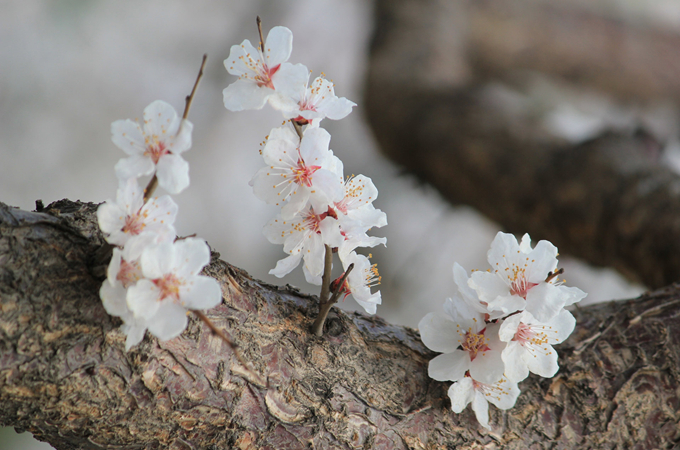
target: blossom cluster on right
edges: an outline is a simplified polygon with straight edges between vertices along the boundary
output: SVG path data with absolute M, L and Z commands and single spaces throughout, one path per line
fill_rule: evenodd
M 429 362 L 429 377 L 439 381 L 454 381 L 448 391 L 454 413 L 460 413 L 470 403 L 481 425 L 489 429 L 488 402 L 504 410 L 513 407 L 520 392 L 517 383 L 525 379 L 531 372 L 544 377 L 553 377 L 558 370 L 558 357 L 553 345 L 563 342 L 575 328 L 574 316 L 565 308 L 585 298 L 586 294 L 578 288 L 565 286 L 558 280 L 557 259 L 557 248 L 548 241 L 540 241 L 533 249 L 527 233 L 519 243 L 513 235 L 499 232 L 492 243 L 487 256 L 491 269 L 484 271 L 473 271 L 470 276 L 457 262 L 452 270 L 459 293 L 444 302 L 444 313 L 428 313 L 419 324 L 422 341 L 431 350 L 443 353 Z

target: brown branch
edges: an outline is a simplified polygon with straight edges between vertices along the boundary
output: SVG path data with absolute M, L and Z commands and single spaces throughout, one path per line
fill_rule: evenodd
M 199 84 L 203 76 L 205 67 L 207 60 L 207 54 L 203 55 L 201 66 L 191 92 L 188 96 L 185 97 L 185 107 L 182 118 L 176 136 L 180 134 L 184 122 L 187 118 L 195 95 Z M 144 202 L 146 203 L 153 194 L 158 185 L 158 180 L 155 172 L 153 176 L 144 190 Z
M 575 312 L 579 324 L 571 338 L 559 347 L 561 370 L 553 380 L 531 377 L 520 385 L 523 391 L 514 409 L 504 412 L 491 408 L 492 433 L 480 428 L 469 408 L 459 415 L 451 413 L 446 383 L 435 382 L 427 376 L 427 362 L 435 355 L 425 349 L 414 330 L 388 324 L 379 318 L 341 312 L 329 319 L 327 335 L 319 339 L 308 331 L 319 300 L 294 290 L 268 285 L 216 258 L 204 272 L 221 282 L 225 302 L 209 312 L 214 325 L 227 331 L 256 370 L 266 376 L 269 388 L 257 383 L 234 357 L 229 347 L 198 319 L 191 317 L 187 330 L 179 337 L 162 343 L 149 336 L 127 353 L 118 320 L 106 314 L 97 293 L 103 279 L 95 277 L 94 255 L 104 242 L 96 222 L 96 205 L 60 201 L 35 214 L 0 205 L 0 424 L 26 430 L 59 449 L 142 448 L 278 448 L 351 448 L 384 449 L 447 448 L 467 449 L 500 447 L 507 448 L 668 448 L 679 439 L 678 408 L 680 316 L 680 288 L 675 287 L 632 301 L 598 305 Z
M 317 317 L 312 326 L 312 332 L 317 336 L 322 336 L 325 322 L 332 307 L 338 300 L 344 290 L 343 288 L 347 278 L 355 266 L 352 262 L 340 278 L 330 298 L 327 296 L 323 296 L 324 292 L 323 288 L 319 300 L 319 312 Z M 326 244 L 326 262 L 332 259 L 332 253 L 329 246 Z M 328 278 L 330 281 L 330 269 L 328 269 Z M 331 257 L 327 256 L 330 252 Z
M 367 114 L 383 152 L 410 172 L 434 186 L 453 204 L 469 204 L 516 234 L 530 233 L 533 239 L 549 239 L 563 252 L 602 266 L 614 267 L 632 280 L 657 288 L 680 279 L 680 178 L 659 161 L 660 144 L 645 133 L 608 132 L 576 146 L 543 131 L 535 114 L 523 114 L 505 108 L 489 87 L 510 80 L 521 86 L 530 70 L 544 70 L 544 75 L 574 82 L 565 72 L 576 73 L 584 91 L 609 86 L 608 93 L 617 93 L 623 98 L 649 99 L 659 89 L 680 100 L 680 53 L 674 50 L 668 59 L 668 41 L 680 49 L 680 35 L 642 30 L 567 10 L 567 3 L 485 1 L 481 2 L 446 2 L 406 0 L 392 2 L 378 1 L 376 34 L 373 43 L 366 92 Z M 602 38 L 620 50 L 613 55 L 602 53 L 601 46 L 589 45 L 585 36 L 610 33 Z M 598 54 L 603 58 L 598 64 L 591 64 Z M 479 28 L 480 23 L 499 25 Z M 550 29 L 556 34 L 545 37 Z M 661 77 L 666 83 L 655 83 Z

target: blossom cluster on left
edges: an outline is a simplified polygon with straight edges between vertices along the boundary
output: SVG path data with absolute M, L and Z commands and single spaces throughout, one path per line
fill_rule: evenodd
M 221 303 L 221 290 L 216 280 L 199 274 L 210 261 L 210 249 L 204 240 L 197 238 L 177 239 L 174 223 L 178 210 L 177 205 L 169 195 L 150 198 L 151 192 L 156 184 L 171 194 L 177 194 L 189 186 L 189 165 L 180 154 L 190 148 L 193 125 L 187 120 L 179 117 L 172 106 L 162 101 L 156 101 L 145 107 L 142 124 L 131 120 L 119 120 L 111 124 L 112 142 L 128 155 L 116 164 L 115 171 L 119 184 L 115 200 L 108 200 L 99 206 L 97 213 L 99 225 L 107 240 L 114 247 L 106 278 L 100 290 L 100 296 L 107 312 L 122 319 L 122 330 L 126 335 L 126 350 L 141 342 L 147 329 L 162 341 L 178 336 L 185 328 L 187 323 L 187 309 L 209 309 Z M 152 175 L 152 181 L 144 190 L 139 183 L 139 177 Z

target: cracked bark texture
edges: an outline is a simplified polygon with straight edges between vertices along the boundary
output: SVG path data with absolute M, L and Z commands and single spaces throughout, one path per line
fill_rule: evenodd
M 446 384 L 428 378 L 427 363 L 434 355 L 423 346 L 416 330 L 391 325 L 376 317 L 333 310 L 324 337 L 315 337 L 309 330 L 318 309 L 317 299 L 291 288 L 266 285 L 215 256 L 204 272 L 220 281 L 224 302 L 206 314 L 230 335 L 267 385 L 261 385 L 241 366 L 226 345 L 193 316 L 186 331 L 179 337 L 162 343 L 150 336 L 126 354 L 119 320 L 107 315 L 98 296 L 106 261 L 100 257 L 103 240 L 96 223 L 96 205 L 63 200 L 39 212 L 26 212 L 0 204 L 0 424 L 31 433 L 59 449 L 186 449 L 353 449 L 476 449 L 671 448 L 680 442 L 680 285 L 629 301 L 596 305 L 575 311 L 578 326 L 568 341 L 559 346 L 561 371 L 552 380 L 532 376 L 521 384 L 522 393 L 514 409 L 504 412 L 491 408 L 492 433 L 480 428 L 469 408 L 459 415 L 451 413 Z
M 365 92 L 367 115 L 384 154 L 441 192 L 452 203 L 470 205 L 516 234 L 530 233 L 535 240 L 548 239 L 563 251 L 597 265 L 614 267 L 631 280 L 656 289 L 680 280 L 680 178 L 659 161 L 660 144 L 643 128 L 637 132 L 609 131 L 581 144 L 572 144 L 547 132 L 541 125 L 544 114 L 539 103 L 519 109 L 498 86 L 510 87 L 516 92 L 527 92 L 537 77 L 580 93 L 605 94 L 629 106 L 660 100 L 680 102 L 680 34 L 599 17 L 578 9 L 570 2 L 504 1 L 377 0 L 376 22 Z

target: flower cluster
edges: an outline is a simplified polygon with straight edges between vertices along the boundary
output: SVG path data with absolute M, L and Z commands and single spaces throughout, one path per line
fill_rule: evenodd
M 556 277 L 562 272 L 557 269 L 557 248 L 548 241 L 540 241 L 533 249 L 527 233 L 519 244 L 514 236 L 499 232 L 492 243 L 487 256 L 491 269 L 487 271 L 473 271 L 469 277 L 464 268 L 456 263 L 453 268 L 454 280 L 458 288 L 457 294 L 444 303 L 445 314 L 429 313 L 418 323 L 422 340 L 430 350 L 443 353 L 429 362 L 429 376 L 439 381 L 454 381 L 448 392 L 454 412 L 460 413 L 470 402 L 480 424 L 489 429 L 488 401 L 504 410 L 513 407 L 520 392 L 517 383 L 525 379 L 531 372 L 544 377 L 553 377 L 558 370 L 558 356 L 552 346 L 562 342 L 570 335 L 575 326 L 575 318 L 564 308 L 583 299 L 587 295 L 578 288 L 565 286 Z
M 340 286 L 334 286 L 346 295 L 350 294 L 372 315 L 381 301 L 380 292 L 372 293 L 370 288 L 380 282 L 376 266 L 370 264 L 368 257 L 356 253 L 357 247 L 371 247 L 385 243 L 385 239 L 367 236 L 368 229 L 386 225 L 386 215 L 372 204 L 379 194 L 371 179 L 363 175 L 344 177 L 342 161 L 329 149 L 330 134 L 319 125 L 323 119 L 342 119 L 351 112 L 354 102 L 335 96 L 333 84 L 321 76 L 309 84 L 310 71 L 303 65 L 287 63 L 292 49 L 292 32 L 287 28 L 278 26 L 271 29 L 266 40 L 256 48 L 246 39 L 242 44 L 232 46 L 229 57 L 224 61 L 227 72 L 240 78 L 223 91 L 225 107 L 232 111 L 261 108 L 267 103 L 282 113 L 287 122 L 271 131 L 261 151 L 265 166 L 256 173 L 250 183 L 256 196 L 266 203 L 280 207 L 280 213 L 265 226 L 264 233 L 269 242 L 282 245 L 287 257 L 279 261 L 270 273 L 282 278 L 303 262 L 303 271 L 308 282 L 321 285 L 324 271 L 326 245 L 337 252 L 345 270 L 353 263 L 354 267 Z
M 175 337 L 185 329 L 187 322 L 186 309 L 204 309 L 216 306 L 221 300 L 221 292 L 216 280 L 199 274 L 203 267 L 209 263 L 210 251 L 206 241 L 197 238 L 177 239 L 174 223 L 178 207 L 169 195 L 147 199 L 137 177 L 152 174 L 158 185 L 171 193 L 178 193 L 189 185 L 188 163 L 179 155 L 191 147 L 192 123 L 178 117 L 171 105 L 161 101 L 155 101 L 145 108 L 143 126 L 131 120 L 117 121 L 112 124 L 112 141 L 130 156 L 116 163 L 115 170 L 119 183 L 116 200 L 108 200 L 99 207 L 97 212 L 100 229 L 105 233 L 107 242 L 114 246 L 112 259 L 108 268 L 107 277 L 100 290 L 100 296 L 108 313 L 123 319 L 122 329 L 127 336 L 126 345 L 127 350 L 141 341 L 147 329 L 154 335 L 163 340 Z

